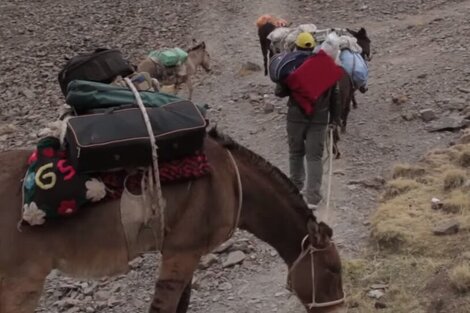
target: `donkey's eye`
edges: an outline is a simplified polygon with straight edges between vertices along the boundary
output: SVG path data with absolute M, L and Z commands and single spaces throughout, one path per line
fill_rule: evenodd
M 330 272 L 334 274 L 341 274 L 341 270 L 342 270 L 340 263 L 336 264 L 334 262 L 329 264 L 326 267 L 326 269 Z

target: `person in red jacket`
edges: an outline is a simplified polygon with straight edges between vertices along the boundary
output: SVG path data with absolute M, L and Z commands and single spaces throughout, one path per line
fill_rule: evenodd
M 279 97 L 285 97 L 289 96 L 287 118 L 287 129 L 289 153 L 289 164 L 290 178 L 301 192 L 305 186 L 304 195 L 309 208 L 315 210 L 322 199 L 321 190 L 323 171 L 323 166 L 322 159 L 324 151 L 324 146 L 327 130 L 329 123 L 333 127 L 340 124 L 341 107 L 337 83 L 326 89 L 315 101 L 311 101 L 312 112 L 306 113 L 305 109 L 298 102 L 298 95 L 285 82 L 276 84 L 275 94 Z M 297 38 L 295 47 L 299 50 L 308 50 L 313 52 L 316 44 L 313 36 L 309 33 L 301 33 Z

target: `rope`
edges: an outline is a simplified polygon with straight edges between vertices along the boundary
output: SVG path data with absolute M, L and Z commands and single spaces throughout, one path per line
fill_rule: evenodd
M 329 156 L 328 178 L 327 194 L 326 203 L 325 215 L 324 218 L 325 222 L 327 222 L 329 218 L 330 205 L 331 197 L 332 182 L 333 170 L 333 150 L 334 142 L 333 133 L 333 129 L 329 129 L 328 137 L 329 139 L 328 146 L 329 144 L 329 150 L 328 148 Z
M 232 153 L 228 150 L 226 150 L 233 164 L 236 173 L 237 181 L 237 185 L 239 193 L 239 199 L 238 204 L 234 225 L 227 238 L 231 238 L 238 226 L 240 218 L 243 202 L 243 188 L 241 180 L 240 172 L 234 157 Z
M 21 192 L 22 198 L 21 207 L 22 205 L 21 212 L 21 217 L 17 224 L 17 228 L 18 232 L 22 232 L 23 215 L 24 211 L 23 213 L 25 202 L 25 194 L 24 189 L 25 191 L 25 185 L 26 179 L 28 175 L 28 170 L 21 181 Z
M 353 65 L 351 78 L 353 85 L 353 89 L 358 89 L 355 87 L 357 87 L 354 81 L 354 76 L 356 65 L 356 54 L 355 56 L 351 50 L 350 50 L 353 55 Z
M 152 154 L 152 160 L 153 172 L 150 167 L 148 176 L 149 180 L 149 192 L 152 200 L 151 203 L 152 216 L 155 216 L 159 222 L 157 233 L 157 247 L 160 251 L 163 247 L 165 219 L 165 201 L 162 195 L 158 163 L 158 157 L 157 148 L 155 137 L 146 108 L 145 107 L 139 93 L 129 78 L 125 77 L 124 80 L 132 91 L 143 117 L 149 136 Z
M 152 84 L 154 88 L 155 92 L 159 92 L 161 87 L 160 84 L 160 83 L 157 79 L 153 78 L 151 79 L 152 83 Z

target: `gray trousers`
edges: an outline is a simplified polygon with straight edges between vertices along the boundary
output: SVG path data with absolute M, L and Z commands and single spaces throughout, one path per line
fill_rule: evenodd
M 327 125 L 287 121 L 287 128 L 289 151 L 289 162 L 290 178 L 301 191 L 304 187 L 305 177 L 307 177 L 306 189 L 305 195 L 308 203 L 317 204 L 322 200 L 321 189 L 323 170 L 323 166 L 322 161 Z M 306 163 L 307 170 L 305 174 L 305 164 Z

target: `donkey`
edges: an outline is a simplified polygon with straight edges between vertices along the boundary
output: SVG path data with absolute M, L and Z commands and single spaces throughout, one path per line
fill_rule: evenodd
M 155 62 L 148 57 L 139 63 L 137 67 L 137 72 L 146 72 L 150 74 L 152 78 L 156 78 L 162 85 L 175 85 L 175 94 L 184 82 L 187 86 L 189 95 L 188 98 L 192 100 L 193 86 L 191 78 L 196 72 L 200 65 L 208 74 L 211 70 L 210 63 L 210 56 L 206 49 L 206 44 L 203 42 L 196 45 L 188 50 L 188 59 L 184 64 L 171 68 L 167 68 L 164 66 Z
M 347 120 L 351 109 L 351 103 L 353 104 L 353 108 L 357 108 L 358 104 L 355 98 L 355 93 L 356 89 L 349 75 L 345 71 L 345 76 L 343 79 L 344 81 L 340 82 L 340 91 L 342 100 L 341 127 L 341 132 L 346 133 Z M 368 36 L 366 30 L 362 27 L 358 32 L 348 29 L 346 30 L 353 35 L 357 40 L 358 45 L 362 48 L 361 55 L 366 62 L 371 61 L 372 58 L 370 45 L 371 41 Z M 363 93 L 367 92 L 367 87 L 360 87 L 359 90 L 362 94 Z M 348 80 L 349 82 L 345 81 Z
M 277 18 L 267 14 L 259 17 L 256 23 L 258 30 L 258 35 L 262 52 L 263 58 L 265 77 L 268 73 L 268 60 L 272 58 L 274 53 L 270 48 L 272 42 L 267 38 L 269 34 L 273 31 L 278 27 L 285 27 L 289 25 L 289 24 L 286 20 Z
M 335 313 L 344 311 L 340 256 L 332 240 L 333 231 L 324 222 L 318 222 L 306 205 L 300 193 L 286 175 L 259 156 L 230 139 L 213 130 L 205 140 L 204 149 L 212 168 L 211 174 L 189 183 L 165 185 L 162 190 L 167 203 L 165 211 L 165 232 L 160 269 L 149 313 L 186 313 L 190 299 L 192 277 L 202 255 L 207 254 L 230 237 L 237 226 L 250 232 L 276 249 L 289 268 L 288 285 L 310 313 Z M 128 262 L 142 252 L 155 250 L 156 238 L 152 230 L 144 227 L 138 241 L 141 252 L 127 248 L 118 201 L 99 203 L 63 220 L 51 220 L 40 226 L 23 226 L 20 232 L 17 228 L 22 200 L 20 182 L 25 172 L 31 151 L 18 150 L 0 153 L 0 313 L 33 313 L 40 298 L 46 276 L 54 268 L 67 274 L 84 278 L 95 278 L 123 273 L 129 270 Z
M 340 127 L 341 133 L 345 133 L 346 131 L 348 117 L 351 110 L 351 102 L 355 110 L 358 105 L 355 96 L 356 89 L 351 78 L 345 70 L 344 75 L 338 83 L 339 85 L 339 93 L 341 104 L 341 123 Z M 364 27 L 362 27 L 357 32 L 350 29 L 346 29 L 350 33 L 357 39 L 358 44 L 362 49 L 361 55 L 366 62 L 370 61 L 372 59 L 370 46 L 371 42 Z M 339 133 L 335 128 L 334 137 L 334 143 L 335 141 L 334 152 L 335 158 L 339 159 L 341 155 L 340 151 L 338 150 L 337 143 L 340 139 Z M 359 91 L 364 94 L 368 89 L 365 87 L 360 87 Z

